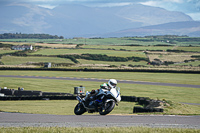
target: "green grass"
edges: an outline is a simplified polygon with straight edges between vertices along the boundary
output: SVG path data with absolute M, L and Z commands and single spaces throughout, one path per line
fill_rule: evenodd
M 0 39 L 0 41 L 5 42 L 28 42 L 26 43 L 35 42 L 53 42 L 58 39 Z
M 166 61 L 170 62 L 168 61 L 177 62 L 184 62 L 186 60 L 190 60 L 195 58 L 191 58 L 192 55 L 200 55 L 199 53 L 186 53 L 182 52 L 177 54 L 178 53 L 168 53 L 154 52 L 150 52 L 148 55 L 148 56 L 151 62 L 152 61 L 155 59 L 160 59 L 162 61 Z
M 97 45 L 127 45 L 134 44 L 141 45 L 145 46 L 162 44 L 166 45 L 189 46 L 191 45 L 194 46 L 199 46 L 199 42 L 195 40 L 194 39 L 193 41 L 191 37 L 187 38 L 191 40 L 190 41 L 178 40 L 176 40 L 182 38 L 184 39 L 186 37 L 182 37 L 174 38 L 174 40 L 171 38 L 146 38 L 140 37 L 142 38 L 136 37 L 138 38 L 132 37 L 123 37 L 121 38 L 109 38 L 93 39 L 85 38 L 67 39 L 62 39 L 62 41 L 55 41 L 58 39 L 0 39 L 0 41 L 5 42 L 25 42 L 29 43 L 36 42 L 51 43 L 68 44 L 80 44 Z M 168 40 L 172 41 L 176 44 L 171 44 L 166 42 Z
M 199 67 L 200 65 L 200 61 L 194 61 L 192 62 L 183 63 L 177 64 L 172 65 L 175 66 L 183 66 L 181 65 L 194 66 Z
M 173 46 L 166 46 L 162 47 L 158 46 L 120 46 L 114 45 L 116 46 L 110 45 L 85 45 L 81 47 L 85 48 L 89 48 L 104 49 L 113 49 L 118 50 L 122 49 L 129 50 L 137 51 L 141 50 L 139 51 L 152 50 L 161 50 L 166 51 L 168 49 L 173 49 Z
M 200 47 L 178 47 L 175 49 L 179 50 L 190 51 L 194 51 L 192 52 L 198 51 L 199 52 L 200 51 Z
M 102 64 L 103 65 L 114 65 L 120 67 L 121 65 L 125 65 L 128 66 L 129 64 L 134 65 L 144 65 L 144 66 L 148 63 L 144 61 L 136 62 L 131 61 L 125 62 L 113 62 L 105 61 L 101 61 L 89 60 L 79 59 L 77 60 L 81 63 L 79 64 L 89 64 L 94 65 L 94 64 L 98 66 L 98 65 Z
M 13 53 L 17 51 L 15 50 L 1 50 L 0 48 L 0 54 L 11 53 Z
M 29 54 L 31 55 L 39 54 L 46 55 L 55 55 L 70 54 L 88 54 L 86 53 L 93 54 L 105 54 L 109 56 L 125 57 L 130 57 L 134 56 L 139 57 L 146 57 L 144 53 L 142 52 L 137 52 L 121 51 L 105 50 L 99 50 L 83 49 L 45 49 L 32 53 Z
M 200 132 L 200 129 L 194 129 L 176 128 L 159 128 L 141 127 L 0 127 L 0 133 L 14 133 L 12 132 L 19 133 L 23 133 L 27 132 L 30 133 L 78 133 L 76 132 L 81 133 L 119 133 L 123 132 L 128 133 L 196 133 Z
M 148 73 L 127 73 L 97 72 L 53 72 L 31 71 L 0 71 L 0 75 L 25 75 L 57 77 L 67 77 L 94 78 L 105 79 L 114 78 L 114 77 L 118 80 L 123 80 L 144 81 L 159 82 L 159 81 L 171 83 L 194 84 L 199 84 L 199 74 L 170 74 Z M 199 97 L 200 89 L 196 88 L 173 87 L 165 86 L 146 85 L 132 84 L 124 84 L 119 82 L 119 86 L 121 90 L 122 95 L 147 97 L 172 100 L 178 102 L 200 103 Z M 2 87 L 7 86 L 8 88 L 17 89 L 18 87 L 22 87 L 26 90 L 38 90 L 46 92 L 48 91 L 55 92 L 60 92 L 73 93 L 73 87 L 82 85 L 86 87 L 86 91 L 89 91 L 93 89 L 98 89 L 101 82 L 79 81 L 58 80 L 44 79 L 34 79 L 12 78 L 0 78 L 0 82 Z
M 40 114 L 45 114 L 64 115 L 74 115 L 74 108 L 78 102 L 77 100 L 44 100 L 36 101 L 32 100 L 28 101 L 29 100 L 25 101 L 21 100 L 23 101 L 0 101 L 0 106 L 4 108 L 0 108 L 0 112 L 6 112 L 21 113 Z M 163 113 L 154 113 L 157 114 L 163 114 L 172 115 L 170 114 L 177 115 L 200 115 L 199 111 L 200 107 L 200 106 L 190 105 L 181 104 L 174 102 L 173 101 L 173 105 L 165 108 Z M 110 114 L 111 115 L 122 115 L 133 114 L 133 110 L 134 106 L 138 106 L 136 103 L 132 102 L 125 102 L 121 101 L 118 106 L 116 106 Z M 87 113 L 87 112 L 83 114 L 86 115 L 91 115 L 91 113 Z M 99 114 L 97 113 L 93 113 L 93 115 L 95 114 Z
M 41 76 L 66 77 L 71 77 L 90 78 L 97 78 L 104 79 L 115 78 L 118 80 L 127 80 L 140 81 L 155 82 L 170 83 L 187 84 L 200 85 L 199 78 L 200 80 L 200 75 L 198 74 L 193 74 L 175 73 L 156 73 L 146 72 L 148 73 L 142 72 L 76 72 L 68 71 L 70 72 L 60 71 L 49 71 L 51 72 L 43 71 L 12 71 L 6 70 L 8 71 L 0 71 L 0 75 L 22 75 L 37 76 Z
M 78 102 L 79 101 L 73 100 L 46 100 L 34 101 L 30 100 L 32 101 L 0 101 L 0 106 L 4 108 L 1 108 L 0 111 L 7 112 L 13 112 L 18 113 L 18 112 L 22 113 L 41 114 L 45 114 L 64 115 L 74 115 L 74 108 Z M 174 102 L 173 101 L 173 105 L 168 107 L 164 108 L 164 113 L 154 113 L 157 114 L 165 114 L 184 115 L 200 115 L 199 112 L 200 106 L 191 105 L 187 105 Z M 133 107 L 135 106 L 139 106 L 135 103 L 133 102 L 123 102 L 123 101 L 119 103 L 119 106 L 115 106 L 114 110 L 109 114 L 111 115 L 118 114 L 133 114 Z M 86 115 L 90 115 L 87 112 L 83 114 Z M 97 114 L 99 113 L 95 113 L 93 114 Z
M 38 101 L 0 101 L 0 104 L 2 108 L 0 110 L 6 112 L 18 112 L 23 113 L 40 114 L 47 114 L 64 115 L 73 115 L 73 110 L 78 101 L 74 100 L 62 100 L 64 101 L 56 100 L 58 101 L 50 100 L 52 101 L 45 100 L 43 100 Z
M 161 61 L 176 62 L 182 62 L 185 60 L 192 60 L 191 55 L 200 55 L 194 52 L 200 52 L 200 48 L 195 44 L 200 42 L 193 42 L 195 47 L 183 47 L 189 45 L 185 43 L 191 43 L 189 42 L 182 42 L 174 41 L 178 44 L 174 45 L 170 44 L 155 38 L 152 41 L 152 38 L 111 38 L 95 39 L 83 38 L 81 39 L 64 39 L 60 42 L 58 42 L 54 39 L 21 39 L 21 41 L 17 39 L 9 40 L 18 43 L 22 42 L 27 43 L 41 42 L 45 46 L 49 45 L 51 47 L 63 47 L 67 44 L 88 44 L 86 45 L 80 46 L 87 49 L 41 49 L 33 53 L 28 53 L 31 55 L 41 54 L 42 55 L 50 55 L 73 54 L 104 54 L 109 56 L 126 57 L 133 57 L 131 56 L 137 57 L 150 58 L 150 61 L 153 61 L 155 59 L 160 59 Z M 64 59 L 39 57 L 34 59 L 32 58 L 27 58 L 21 57 L 23 58 L 9 57 L 5 57 L 0 61 L 7 65 L 14 65 L 23 64 L 27 62 L 44 62 L 67 63 L 74 63 L 69 60 L 65 61 Z M 80 64 L 88 64 L 88 66 L 83 66 L 84 67 L 89 67 L 94 64 L 98 64 L 113 65 L 120 67 L 122 64 L 126 66 L 130 64 L 134 66 L 135 65 L 140 65 L 149 67 L 146 62 L 131 62 L 133 61 L 125 62 L 108 62 L 104 61 L 84 60 L 79 60 Z M 182 67 L 186 65 L 193 67 L 189 70 L 197 70 L 200 64 L 198 60 L 197 62 L 176 64 L 169 65 L 168 69 L 184 69 L 186 70 L 190 68 Z M 189 51 L 193 51 L 189 53 L 181 52 L 183 53 L 161 52 L 155 52 L 151 51 L 150 54 L 145 55 L 143 51 L 148 50 L 158 50 L 165 51 L 168 49 L 180 50 Z M 0 54 L 10 52 L 6 50 L 0 50 Z M 159 67 L 150 65 L 150 69 L 154 68 L 159 69 Z M 159 44 L 169 45 L 171 46 L 155 46 Z M 82 68 L 82 66 L 76 67 L 78 66 L 73 66 L 73 68 Z M 134 44 L 142 46 L 125 46 L 128 45 L 134 45 Z M 1 40 L 4 41 L 10 41 L 8 40 Z M 126 50 L 132 50 L 130 51 L 124 51 Z M 98 68 L 100 66 L 94 66 Z M 60 46 L 60 44 L 63 45 L 64 46 Z M 50 45 L 55 44 L 52 46 Z M 11 43 L 13 42 L 8 42 Z
M 41 114 L 45 114 L 64 115 L 74 115 L 74 108 L 78 102 L 77 100 L 41 100 L 39 101 L 0 101 L 0 106 L 4 108 L 1 108 L 0 111 L 9 112 L 18 112 L 22 113 Z M 133 112 L 133 105 L 134 107 L 135 103 L 124 102 L 120 102 L 119 106 L 115 106 L 114 110 L 109 114 L 132 114 Z M 89 113 L 85 112 L 84 115 L 88 115 Z M 95 114 L 97 114 L 96 112 Z
M 123 80 L 125 79 L 141 81 L 151 81 L 155 82 L 159 81 L 173 83 L 182 83 L 199 84 L 199 74 L 180 74 L 146 73 L 138 73 L 102 72 L 61 72 L 29 71 L 0 71 L 0 75 L 24 75 L 58 77 L 68 77 L 95 78 L 104 79 L 115 78 L 118 80 Z M 121 89 L 121 95 L 125 96 L 148 97 L 155 99 L 164 99 L 172 101 L 176 103 L 181 103 L 179 102 L 188 103 L 200 103 L 199 95 L 200 93 L 200 89 L 198 88 L 171 87 L 167 86 L 143 85 L 135 84 L 124 84 L 119 81 L 118 85 Z M 74 93 L 74 87 L 82 85 L 86 87 L 86 91 L 90 91 L 93 89 L 98 89 L 100 84 L 103 82 L 79 81 L 60 80 L 52 79 L 46 79 L 14 78 L 4 78 L 0 77 L 0 87 L 6 87 L 17 90 L 18 87 L 22 87 L 26 90 L 31 90 L 47 92 L 55 92 Z M 36 113 L 55 114 L 73 115 L 73 109 L 77 102 L 78 101 L 53 101 L 0 101 L 0 106 L 5 108 L 0 109 L 1 111 L 16 112 Z M 174 107 L 166 108 L 165 114 L 199 114 L 200 106 L 197 106 L 176 104 Z M 119 106 L 115 108 L 112 112 L 112 114 L 131 114 L 133 110 L 134 103 L 126 102 L 120 102 Z M 57 107 L 54 109 L 48 109 L 52 107 Z M 30 109 L 34 107 L 36 109 Z M 55 111 L 59 109 L 59 111 Z
M 1 60 L 2 63 L 3 61 L 4 65 L 16 65 L 25 64 L 29 62 L 37 63 L 42 62 L 47 62 L 62 63 L 70 63 L 74 64 L 71 60 L 62 58 L 50 57 L 27 57 L 11 56 L 3 56 Z
M 178 102 L 195 103 L 200 103 L 200 99 L 198 98 L 200 93 L 200 89 L 198 88 L 190 88 L 172 87 L 162 86 L 148 85 L 128 84 L 124 84 L 119 82 L 118 86 L 121 88 L 121 95 L 127 96 L 148 97 L 155 99 L 159 98 L 160 99 L 167 99 Z M 90 91 L 93 89 L 98 89 L 100 84 L 102 84 L 102 82 L 98 82 L 80 81 L 57 80 L 45 79 L 33 79 L 13 78 L 0 78 L 1 86 L 3 87 L 5 86 L 12 89 L 17 89 L 18 87 L 22 87 L 26 90 L 33 90 L 47 92 L 56 92 L 73 93 L 73 89 L 74 87 L 82 85 L 86 87 L 86 91 Z

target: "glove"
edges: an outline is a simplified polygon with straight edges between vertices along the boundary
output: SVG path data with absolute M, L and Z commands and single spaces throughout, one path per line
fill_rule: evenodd
M 95 92 L 95 90 L 92 90 L 90 94 L 94 94 Z

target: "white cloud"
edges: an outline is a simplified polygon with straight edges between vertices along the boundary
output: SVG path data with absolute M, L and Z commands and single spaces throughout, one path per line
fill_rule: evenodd
M 27 1 L 34 2 L 52 2 L 56 0 L 53 0 L 29 0 Z M 61 1 L 59 0 L 57 0 L 57 1 Z
M 179 3 L 183 3 L 185 1 L 183 0 L 163 0 L 164 2 L 168 2 Z
M 200 13 L 188 13 L 187 15 L 191 16 L 193 19 L 193 20 L 200 21 Z
M 144 2 L 140 2 L 140 4 L 146 5 L 150 6 L 159 7 L 166 9 L 170 11 L 178 11 L 183 12 L 190 16 L 191 17 L 195 20 L 200 20 L 200 0 L 195 0 L 197 1 L 191 0 L 148 0 Z
M 56 5 L 49 5 L 43 4 L 45 5 L 38 5 L 38 6 L 50 9 L 52 9 L 56 7 Z
M 156 1 L 148 1 L 144 2 L 138 2 L 141 4 L 151 6 L 156 6 L 160 4 L 162 2 Z
M 167 5 L 175 3 L 182 3 L 185 1 L 181 0 L 149 0 L 151 1 L 148 0 L 144 2 L 139 2 L 139 3 L 144 5 L 153 6 L 162 7 L 167 4 Z
M 95 7 L 108 7 L 121 6 L 130 5 L 133 3 L 124 2 L 126 3 L 100 3 L 96 4 L 98 3 L 92 4 L 88 4 Z

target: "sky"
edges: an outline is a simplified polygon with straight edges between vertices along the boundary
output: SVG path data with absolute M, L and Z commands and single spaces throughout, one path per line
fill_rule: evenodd
M 36 4 L 43 7 L 49 8 L 53 8 L 61 4 L 67 4 L 65 3 L 76 4 L 82 4 L 87 6 L 91 6 L 95 7 L 95 6 L 99 7 L 110 6 L 120 6 L 134 4 L 141 4 L 149 6 L 160 7 L 166 9 L 170 11 L 178 11 L 183 12 L 193 18 L 193 20 L 199 20 L 200 22 L 200 0 L 0 0 L 0 3 L 4 1 L 5 2 L 28 2 Z

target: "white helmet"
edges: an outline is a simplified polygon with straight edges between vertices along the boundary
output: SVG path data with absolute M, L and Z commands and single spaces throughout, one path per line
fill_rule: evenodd
M 117 84 L 117 81 L 115 79 L 111 79 L 108 81 L 108 85 L 112 88 L 115 88 Z

